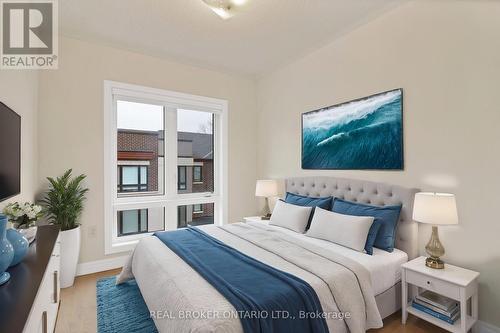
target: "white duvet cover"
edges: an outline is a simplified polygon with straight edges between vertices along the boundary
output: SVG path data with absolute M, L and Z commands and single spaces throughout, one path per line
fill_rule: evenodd
M 247 223 L 256 226 L 261 225 L 277 229 L 291 237 L 294 237 L 342 254 L 356 261 L 362 265 L 370 272 L 372 283 L 372 287 L 375 295 L 379 295 L 392 287 L 401 280 L 401 265 L 408 261 L 408 255 L 403 251 L 396 249 L 391 253 L 377 248 L 373 248 L 373 255 L 369 255 L 365 253 L 358 252 L 343 246 L 327 241 L 310 237 L 282 228 L 271 226 L 264 220 L 259 222 L 249 222 Z
M 326 319 L 330 332 L 363 332 L 367 329 L 381 327 L 382 323 L 374 297 L 377 293 L 372 289 L 373 272 L 379 272 L 383 270 L 373 270 L 378 259 L 380 263 L 387 262 L 381 252 L 375 260 L 361 259 L 352 254 L 370 256 L 324 241 L 315 239 L 278 227 L 269 226 L 264 223 L 238 223 L 220 227 L 211 225 L 199 227 L 205 232 L 242 252 L 278 269 L 294 275 L 306 281 L 315 291 L 320 301 L 324 312 L 331 314 L 344 312 L 349 309 L 351 318 L 340 318 L 333 316 Z M 243 332 L 239 319 L 232 317 L 228 318 L 224 315 L 235 311 L 233 306 L 210 284 L 156 237 L 152 236 L 141 240 L 130 257 L 118 279 L 118 283 L 135 277 L 144 299 L 160 332 Z

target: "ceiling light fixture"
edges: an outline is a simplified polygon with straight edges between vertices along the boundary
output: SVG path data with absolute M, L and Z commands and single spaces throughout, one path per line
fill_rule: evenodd
M 234 8 L 244 5 L 248 0 L 202 0 L 207 6 L 221 18 L 225 20 L 233 16 L 234 12 L 233 11 Z

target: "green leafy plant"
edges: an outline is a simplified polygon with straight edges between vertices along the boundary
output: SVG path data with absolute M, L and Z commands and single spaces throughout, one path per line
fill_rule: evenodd
M 50 184 L 48 192 L 45 195 L 41 202 L 44 207 L 44 211 L 50 223 L 60 226 L 61 231 L 70 230 L 78 227 L 80 217 L 84 207 L 84 203 L 86 194 L 89 190 L 81 185 L 82 181 L 86 178 L 86 175 L 82 175 L 72 178 L 72 169 L 68 169 L 63 176 L 55 178 L 46 177 Z

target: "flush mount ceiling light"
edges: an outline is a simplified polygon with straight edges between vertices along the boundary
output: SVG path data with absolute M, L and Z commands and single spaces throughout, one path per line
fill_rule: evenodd
M 207 6 L 221 18 L 225 20 L 233 16 L 234 12 L 234 8 L 244 5 L 248 0 L 202 0 Z

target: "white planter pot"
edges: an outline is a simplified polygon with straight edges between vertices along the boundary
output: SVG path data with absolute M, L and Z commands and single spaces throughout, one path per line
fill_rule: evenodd
M 80 230 L 80 225 L 79 227 L 69 230 L 61 231 L 60 236 L 60 270 L 61 268 L 60 276 L 60 280 L 61 288 L 65 288 L 73 286 L 79 256 L 80 248 L 80 237 L 81 239 Z

